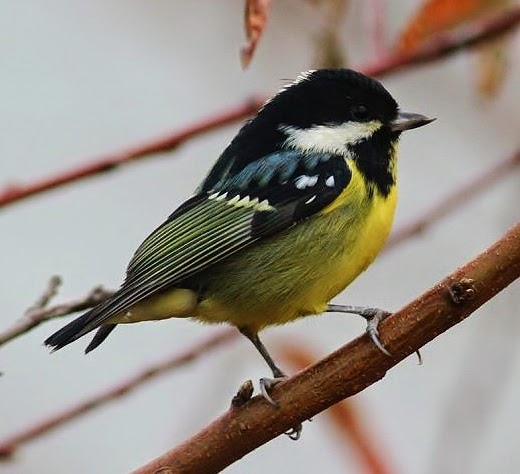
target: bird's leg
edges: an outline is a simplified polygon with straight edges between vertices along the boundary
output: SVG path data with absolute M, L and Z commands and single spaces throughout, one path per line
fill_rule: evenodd
M 261 355 L 271 369 L 274 378 L 261 378 L 259 382 L 260 387 L 260 391 L 265 400 L 275 407 L 279 407 L 278 403 L 270 396 L 269 391 L 272 388 L 278 383 L 287 378 L 287 375 L 278 367 L 261 341 L 257 333 L 252 331 L 245 327 L 238 328 L 243 335 L 249 339 Z M 293 440 L 298 440 L 302 431 L 302 423 L 284 433 Z
M 380 309 L 360 306 L 340 305 L 329 304 L 327 307 L 326 312 L 337 312 L 355 314 L 359 315 L 366 319 L 367 323 L 366 331 L 371 339 L 378 349 L 388 356 L 391 356 L 390 352 L 382 344 L 379 339 L 378 324 L 392 313 Z
M 238 330 L 250 340 L 266 362 L 272 371 L 273 378 L 264 378 L 260 379 L 260 390 L 264 398 L 271 404 L 276 407 L 278 407 L 278 405 L 267 392 L 275 385 L 287 377 L 277 366 L 264 345 L 260 340 L 257 333 L 249 330 L 248 328 L 243 327 Z
M 383 345 L 379 339 L 378 327 L 379 323 L 389 316 L 391 315 L 391 313 L 381 309 L 360 306 L 340 305 L 329 304 L 327 307 L 326 312 L 339 312 L 359 315 L 366 319 L 367 323 L 366 331 L 372 341 L 378 349 L 388 356 L 392 355 Z M 416 354 L 420 365 L 422 365 L 422 357 L 420 351 L 417 349 Z

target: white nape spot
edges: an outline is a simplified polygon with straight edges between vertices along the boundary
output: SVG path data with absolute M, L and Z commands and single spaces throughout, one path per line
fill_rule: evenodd
M 302 190 L 308 187 L 312 187 L 316 184 L 318 180 L 318 176 L 312 176 L 302 175 L 295 179 L 295 187 L 298 189 Z
M 316 196 L 317 195 L 314 195 L 306 201 L 305 200 L 305 204 L 309 204 L 313 201 L 315 200 Z
M 347 154 L 349 146 L 354 145 L 372 136 L 382 125 L 381 121 L 374 120 L 367 122 L 356 122 L 350 121 L 342 124 L 328 125 L 317 125 L 307 128 L 299 128 L 288 125 L 282 125 L 278 128 L 288 137 L 285 141 L 285 145 L 302 152 L 325 152 L 337 154 Z
M 316 70 L 306 70 L 308 71 L 301 72 L 293 81 L 286 84 L 281 87 L 278 92 L 277 95 L 296 85 L 309 79 Z
M 325 182 L 326 186 L 330 187 L 334 187 L 335 185 L 335 180 L 333 175 L 332 175 L 328 177 Z
M 312 69 L 300 73 L 295 79 L 292 83 L 292 85 L 295 85 L 304 81 L 310 78 L 310 76 L 317 70 Z

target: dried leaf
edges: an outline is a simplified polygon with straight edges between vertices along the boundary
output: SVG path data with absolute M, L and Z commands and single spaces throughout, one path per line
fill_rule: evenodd
M 481 95 L 487 98 L 491 98 L 495 97 L 503 84 L 507 68 L 507 64 L 508 42 L 507 38 L 500 37 L 481 46 L 478 51 L 477 58 L 477 75 L 476 79 L 478 89 Z
M 404 29 L 399 37 L 397 49 L 403 53 L 409 53 L 415 50 L 420 46 L 432 35 L 452 28 L 474 18 L 484 12 L 500 10 L 509 4 L 509 0 L 427 0 L 421 7 Z
M 327 30 L 320 34 L 317 40 L 315 58 L 313 61 L 313 67 L 317 69 L 328 68 L 336 68 L 345 67 L 347 64 L 346 56 L 339 39 L 335 31 Z
M 258 43 L 262 35 L 266 25 L 268 16 L 268 12 L 271 4 L 271 0 L 246 0 L 244 23 L 247 41 L 247 44 L 242 47 L 240 53 L 242 66 L 245 70 L 249 66 Z
M 335 68 L 347 66 L 347 57 L 341 42 L 339 34 L 342 28 L 342 25 L 348 5 L 349 0 L 322 0 L 319 2 L 312 0 L 313 6 L 323 11 L 324 21 L 321 30 L 317 36 L 316 43 L 315 57 L 313 61 L 313 67 L 318 68 Z

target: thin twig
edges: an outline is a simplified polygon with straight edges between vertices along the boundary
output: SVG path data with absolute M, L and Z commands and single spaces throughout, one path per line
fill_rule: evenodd
M 25 333 L 47 320 L 68 315 L 75 312 L 87 309 L 103 301 L 113 294 L 113 291 L 107 290 L 100 286 L 91 290 L 85 297 L 48 308 L 45 306 L 53 295 L 49 293 L 44 294 L 37 304 L 29 309 L 22 318 L 13 325 L 0 333 L 0 346 Z M 50 290 L 54 293 L 57 291 L 57 285 L 53 288 L 50 282 L 49 288 L 46 292 Z M 42 302 L 46 304 L 41 305 Z
M 47 287 L 41 295 L 36 301 L 33 306 L 27 309 L 26 314 L 28 314 L 42 309 L 46 307 L 50 302 L 57 294 L 61 285 L 62 285 L 62 280 L 60 276 L 55 275 L 50 278 L 48 282 Z
M 457 270 L 381 324 L 380 336 L 383 344 L 392 353 L 392 357 L 385 356 L 370 340 L 366 334 L 349 343 L 319 362 L 274 387 L 270 393 L 280 406 L 275 408 L 259 395 L 241 407 L 231 409 L 194 436 L 146 465 L 136 470 L 133 474 L 148 474 L 162 472 L 190 474 L 201 473 L 210 474 L 218 472 L 255 449 L 340 401 L 359 392 L 384 377 L 387 371 L 399 362 L 448 329 L 463 320 L 520 276 L 520 223 L 517 223 L 498 241 L 472 261 Z
M 183 130 L 116 154 L 102 158 L 78 167 L 41 180 L 23 185 L 12 185 L 0 192 L 0 208 L 4 207 L 29 197 L 76 181 L 91 176 L 111 170 L 121 165 L 144 158 L 150 155 L 171 150 L 190 138 L 194 138 L 202 133 L 250 116 L 261 106 L 263 99 L 258 98 L 251 100 L 240 106 L 210 117 Z M 379 59 L 375 63 L 362 65 L 356 69 L 366 74 L 379 77 L 406 68 L 438 60 L 461 50 L 472 47 L 502 35 L 516 28 L 520 22 L 520 7 L 514 7 L 492 19 L 474 24 L 463 34 L 459 32 L 435 37 L 423 48 L 415 53 L 407 55 L 395 53 Z
M 359 68 L 361 72 L 375 77 L 398 72 L 407 68 L 428 63 L 442 59 L 459 51 L 471 48 L 503 35 L 515 29 L 520 23 L 520 7 L 511 7 L 504 12 L 486 19 L 478 21 L 466 27 L 461 28 L 451 33 L 445 33 L 436 35 L 422 47 L 415 52 L 408 54 L 395 53 L 379 59 L 372 64 L 367 64 Z
M 34 424 L 29 428 L 0 441 L 0 458 L 11 456 L 20 445 L 44 434 L 63 424 L 88 413 L 98 407 L 128 394 L 141 385 L 171 370 L 189 363 L 232 340 L 239 334 L 236 330 L 230 328 L 218 332 L 192 346 L 183 352 L 175 354 L 158 363 L 152 365 L 123 381 L 93 396 L 54 415 Z
M 476 177 L 465 183 L 457 187 L 455 191 L 449 194 L 430 209 L 414 219 L 409 223 L 398 228 L 391 235 L 384 249 L 386 252 L 410 238 L 423 232 L 434 223 L 454 210 L 460 207 L 501 179 L 509 175 L 511 171 L 520 166 L 520 149 L 513 154 L 494 164 Z
M 245 119 L 257 111 L 263 102 L 259 99 L 250 99 L 242 104 L 206 118 L 196 123 L 162 137 L 155 139 L 121 152 L 99 158 L 80 166 L 37 181 L 33 183 L 10 185 L 0 193 L 0 208 L 37 194 L 92 176 L 112 170 L 122 165 L 159 153 L 170 151 L 187 141 L 202 134 L 237 121 Z

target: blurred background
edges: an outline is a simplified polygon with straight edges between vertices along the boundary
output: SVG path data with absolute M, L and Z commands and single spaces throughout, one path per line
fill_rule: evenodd
M 160 136 L 239 104 L 254 95 L 274 94 L 283 82 L 303 70 L 332 63 L 356 67 L 375 62 L 395 47 L 408 25 L 428 2 L 281 0 L 272 3 L 267 26 L 249 69 L 241 70 L 239 48 L 245 43 L 243 1 L 220 1 L 54 0 L 49 2 L 2 0 L 0 18 L 0 131 L 0 186 L 38 179 Z M 389 372 L 383 380 L 354 397 L 349 406 L 382 464 L 381 473 L 520 472 L 520 417 L 519 286 L 517 282 L 474 315 L 422 349 L 423 366 L 412 356 Z M 61 275 L 65 282 L 55 303 L 82 296 L 99 283 L 113 289 L 120 284 L 127 262 L 140 241 L 190 194 L 239 127 L 238 123 L 197 138 L 178 149 L 0 209 L 0 331 L 14 323 L 43 291 L 51 274 Z M 434 124 L 402 137 L 400 160 L 400 198 L 395 227 L 407 223 L 485 169 L 519 149 L 520 75 L 520 37 L 513 34 L 485 59 L 483 51 L 465 51 L 436 62 L 386 76 L 382 81 L 404 109 L 439 118 Z M 4 474 L 126 472 L 140 466 L 200 429 L 225 410 L 241 382 L 266 376 L 266 367 L 249 342 L 242 338 L 218 348 L 193 363 L 158 378 L 126 396 L 21 447 L 0 469 Z M 55 319 L 0 347 L 0 440 L 212 335 L 217 329 L 181 319 L 120 327 L 101 348 L 84 357 L 84 339 L 51 356 L 41 342 L 65 321 Z M 373 266 L 334 301 L 339 303 L 372 305 L 394 311 L 492 243 L 519 218 L 520 174 L 515 171 L 424 232 L 382 255 Z M 226 469 L 226 473 L 305 472 L 350 473 L 376 472 L 324 413 L 305 425 L 302 439 L 295 443 L 282 435 Z M 332 314 L 265 331 L 264 340 L 286 369 L 296 370 L 286 352 L 295 345 L 315 360 L 362 333 L 365 324 L 359 317 Z M 487 66 L 491 87 L 481 83 Z M 478 2 L 502 7 L 507 2 Z

